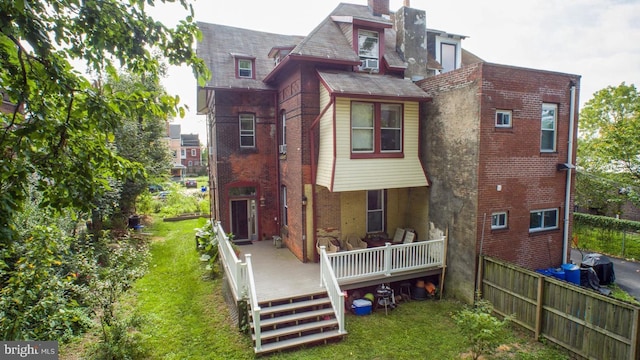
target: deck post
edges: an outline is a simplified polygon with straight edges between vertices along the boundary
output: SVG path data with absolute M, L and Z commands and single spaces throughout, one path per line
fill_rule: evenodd
M 391 274 L 391 263 L 392 265 L 391 258 L 392 258 L 391 253 L 391 243 L 387 242 L 385 243 L 384 258 L 384 271 L 386 276 L 390 276 Z
M 326 266 L 324 261 L 322 261 L 323 257 L 324 256 L 326 251 L 326 247 L 323 245 L 321 246 L 320 247 L 320 260 L 321 258 L 320 265 L 320 286 L 322 289 L 323 285 L 323 281 L 324 275 L 327 270 L 325 269 L 325 265 Z

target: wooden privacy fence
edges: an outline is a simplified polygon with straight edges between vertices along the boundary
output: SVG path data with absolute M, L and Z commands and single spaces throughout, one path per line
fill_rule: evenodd
M 575 354 L 588 359 L 623 359 L 634 360 L 640 358 L 639 344 L 640 307 L 617 300 L 567 282 L 540 274 L 503 261 L 487 257 L 481 257 L 481 285 L 482 297 L 492 303 L 496 312 L 504 316 L 508 315 L 513 316 L 513 322 L 532 332 L 536 339 L 543 337 L 567 349 Z

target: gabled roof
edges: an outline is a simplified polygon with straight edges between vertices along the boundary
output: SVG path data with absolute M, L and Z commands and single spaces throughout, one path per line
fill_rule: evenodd
M 297 44 L 304 38 L 299 36 L 282 35 L 202 22 L 198 22 L 198 27 L 203 35 L 197 46 L 197 55 L 204 60 L 211 72 L 211 78 L 204 87 L 215 88 L 245 88 L 271 90 L 270 86 L 266 85 L 262 80 L 274 67 L 273 59 L 268 58 L 269 51 L 275 46 L 292 46 Z M 243 57 L 254 58 L 255 66 L 255 79 L 237 78 L 235 74 L 236 70 L 236 61 L 234 56 L 239 56 Z
M 402 100 L 429 101 L 431 98 L 419 87 L 410 80 L 384 75 L 372 75 L 364 73 L 348 72 L 340 72 L 318 71 L 321 81 L 331 94 L 338 95 L 358 97 L 370 97 L 383 98 L 391 100 Z

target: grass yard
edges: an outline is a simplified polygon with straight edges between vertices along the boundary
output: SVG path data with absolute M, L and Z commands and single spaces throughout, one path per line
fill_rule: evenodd
M 195 248 L 194 229 L 204 225 L 204 218 L 177 222 L 156 222 L 147 229 L 153 233 L 151 248 L 152 257 L 148 274 L 138 281 L 121 302 L 125 311 L 141 315 L 145 320 L 138 330 L 143 336 L 142 347 L 147 350 L 147 359 L 254 359 L 250 337 L 239 332 L 233 323 L 221 293 L 221 278 L 211 279 L 199 262 Z M 347 337 L 339 342 L 328 345 L 301 349 L 265 356 L 270 359 L 453 359 L 468 358 L 469 340 L 463 337 L 450 315 L 461 309 L 462 305 L 453 301 L 414 301 L 402 304 L 387 315 L 381 310 L 369 316 L 346 315 Z M 498 353 L 484 359 L 567 359 L 562 354 L 527 338 L 512 333 Z M 82 351 L 82 344 L 62 345 L 61 359 L 78 359 L 68 354 Z M 91 342 L 91 335 L 85 337 L 85 342 Z

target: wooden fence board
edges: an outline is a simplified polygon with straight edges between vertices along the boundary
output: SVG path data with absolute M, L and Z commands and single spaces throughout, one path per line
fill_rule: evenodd
M 582 357 L 592 359 L 625 359 L 634 360 L 639 357 L 640 307 L 617 300 L 567 282 L 545 276 L 503 261 L 482 256 L 481 261 L 482 279 L 481 288 L 483 298 L 491 302 L 496 312 L 504 316 L 509 315 L 514 317 L 513 322 L 532 332 L 537 336 L 546 338 Z

